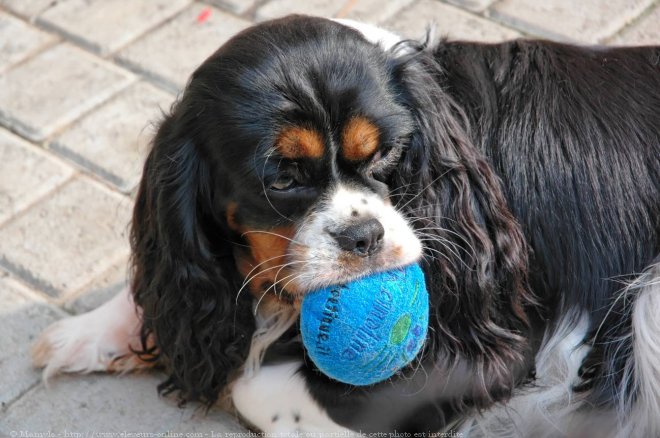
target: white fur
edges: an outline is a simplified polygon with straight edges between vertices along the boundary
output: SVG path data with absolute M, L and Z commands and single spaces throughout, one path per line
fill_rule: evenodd
M 133 355 L 129 347 L 139 347 L 139 334 L 141 323 L 136 307 L 127 288 L 99 307 L 87 313 L 61 320 L 50 326 L 40 337 L 33 349 L 36 365 L 44 366 L 43 375 L 45 380 L 58 372 L 85 373 L 96 371 L 106 371 L 116 359 Z
M 498 404 L 474 419 L 470 437 L 547 437 L 566 436 L 571 417 L 581 405 L 580 400 L 573 400 L 571 386 L 577 382 L 579 368 L 589 348 L 581 345 L 588 328 L 588 315 L 581 316 L 576 324 L 570 324 L 571 318 L 564 319 L 554 332 L 547 334 L 536 357 L 536 372 L 537 380 L 534 386 L 517 390 L 513 398 L 505 404 Z
M 626 409 L 631 409 L 625 420 L 618 437 L 660 437 L 660 263 L 650 267 L 628 287 L 625 293 L 635 292 L 637 294 L 632 316 L 633 354 L 626 367 L 626 376 L 632 380 L 636 398 L 623 388 L 621 392 L 620 409 L 625 414 Z M 624 384 L 628 382 L 624 378 Z
M 237 380 L 232 389 L 233 403 L 241 415 L 248 421 L 264 433 L 287 437 L 297 433 L 335 433 L 342 434 L 334 436 L 351 436 L 352 432 L 331 420 L 326 413 L 309 394 L 304 378 L 296 372 L 301 367 L 301 362 L 289 362 L 276 365 L 262 366 L 256 374 L 250 377 L 244 376 Z
M 632 354 L 627 362 L 617 406 L 608 410 L 590 411 L 582 398 L 572 393 L 571 387 L 577 380 L 577 373 L 583 359 L 588 351 L 588 347 L 580 344 L 588 327 L 588 316 L 584 315 L 572 329 L 567 331 L 566 319 L 550 338 L 545 340 L 536 358 L 537 383 L 534 387 L 518 390 L 515 396 L 504 405 L 497 405 L 472 420 L 470 437 L 551 437 L 564 436 L 571 437 L 598 436 L 614 438 L 660 437 L 660 263 L 648 269 L 622 292 L 621 299 L 635 297 L 632 313 L 632 331 L 627 336 L 632 336 Z
M 279 306 L 276 310 L 272 311 L 267 310 L 262 313 L 258 311 L 257 307 L 259 302 L 255 299 L 255 311 L 256 329 L 252 337 L 250 349 L 244 368 L 244 373 L 246 377 L 252 377 L 258 372 L 265 353 L 268 347 L 285 333 L 298 319 L 299 312 L 296 308 L 287 305 Z
M 373 272 L 388 270 L 415 262 L 421 257 L 422 251 L 421 243 L 404 217 L 390 204 L 371 192 L 338 185 L 320 205 L 301 224 L 290 246 L 294 277 L 292 281 L 298 290 L 312 290 L 332 284 L 345 282 Z M 382 249 L 373 255 L 366 257 L 349 254 L 340 248 L 331 233 L 339 231 L 352 221 L 361 218 L 375 218 L 380 222 L 385 230 Z
M 377 26 L 348 19 L 336 19 L 332 20 L 341 24 L 355 29 L 362 33 L 365 38 L 372 43 L 380 45 L 384 50 L 388 50 L 401 41 L 401 37 L 387 30 L 377 27 Z

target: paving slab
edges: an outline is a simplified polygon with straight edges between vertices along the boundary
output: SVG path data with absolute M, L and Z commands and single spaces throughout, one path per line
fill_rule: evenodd
M 129 272 L 128 256 L 117 262 L 101 275 L 93 279 L 91 283 L 82 287 L 81 292 L 77 293 L 65 301 L 62 306 L 66 311 L 75 314 L 81 314 L 93 310 L 109 300 L 128 286 L 128 270 Z
M 40 14 L 55 6 L 68 0 L 0 0 L 0 5 L 17 14 L 31 20 Z
M 384 2 L 380 0 L 360 0 L 347 2 L 342 9 L 337 12 L 336 18 L 346 18 L 373 24 L 378 24 L 391 18 L 407 6 L 413 3 L 414 0 L 392 0 Z
M 4 71 L 11 66 L 28 58 L 43 48 L 58 41 L 56 36 L 42 31 L 11 15 L 4 12 L 0 11 L 0 72 Z
M 640 18 L 639 21 L 632 23 L 630 27 L 625 29 L 621 34 L 612 39 L 609 43 L 619 45 L 656 45 L 660 44 L 660 4 Z
M 73 173 L 73 169 L 55 158 L 50 154 L 12 134 L 8 131 L 0 128 L 0 224 L 4 223 L 11 217 L 17 214 L 67 180 Z
M 260 21 L 281 17 L 291 13 L 319 16 L 331 17 L 338 13 L 344 6 L 346 2 L 334 0 L 308 0 L 304 1 L 296 0 L 271 0 L 258 8 L 255 13 L 255 20 Z
M 128 254 L 127 224 L 130 216 L 131 200 L 117 194 L 88 178 L 79 176 L 64 185 L 47 200 L 36 205 L 0 229 L 0 265 L 29 283 L 53 297 L 66 297 L 67 293 L 79 289 Z
M 104 101 L 131 83 L 134 79 L 132 74 L 70 45 L 63 43 L 41 53 L 30 60 L 0 75 L 0 123 L 23 136 L 35 141 L 42 141 L 56 130 L 71 122 L 87 111 Z
M 206 2 L 215 6 L 219 8 L 230 12 L 235 14 L 240 15 L 245 13 L 251 9 L 257 4 L 257 0 L 207 0 Z
M 496 18 L 529 33 L 552 39 L 563 41 L 573 41 L 587 43 L 597 43 L 612 35 L 650 6 L 654 0 L 609 0 L 605 2 L 600 0 L 584 0 L 580 1 L 570 0 L 536 1 L 522 0 L 503 0 L 493 5 L 489 11 Z
M 104 55 L 112 52 L 125 45 L 150 29 L 168 19 L 190 4 L 191 0 L 70 0 L 58 4 L 42 13 L 38 19 L 38 23 L 62 33 L 69 38 L 94 50 Z
M 194 4 L 170 22 L 127 47 L 119 53 L 119 61 L 144 74 L 174 92 L 181 90 L 194 70 L 234 34 L 251 25 L 249 21 L 244 20 L 204 4 Z
M 211 438 L 208 432 L 214 432 L 216 438 L 230 438 L 243 436 L 244 437 L 250 436 L 255 437 L 256 434 L 247 435 L 248 430 L 240 424 L 235 416 L 225 411 L 214 408 L 207 413 L 202 409 L 196 409 L 189 417 L 185 418 L 178 424 L 171 428 L 171 432 L 186 433 L 205 433 L 204 438 Z M 234 435 L 235 432 L 239 432 L 239 435 Z
M 7 272 L 0 270 L 0 317 L 2 321 L 2 336 L 0 336 L 0 386 L 0 411 L 39 381 L 40 377 L 40 372 L 32 368 L 30 354 L 30 346 L 42 330 L 55 321 L 63 316 L 63 312 L 50 305 L 34 291 L 30 290 L 24 285 L 20 283 Z
M 48 388 L 40 385 L 12 405 L 0 423 L 0 431 L 9 434 L 13 431 L 51 431 L 55 434 L 67 432 L 80 433 L 84 436 L 95 436 L 91 433 L 122 433 L 161 434 L 175 429 L 187 432 L 193 427 L 195 431 L 214 432 L 221 438 L 225 432 L 246 432 L 235 420 L 227 414 L 213 412 L 203 424 L 197 419 L 204 415 L 198 404 L 190 404 L 185 408 L 179 408 L 172 397 L 158 397 L 156 386 L 164 377 L 155 373 L 140 373 L 142 374 L 114 375 L 60 376 L 52 380 Z
M 145 156 L 150 148 L 150 144 L 162 114 L 167 112 L 175 97 L 147 83 L 139 82 L 131 86 L 85 116 L 54 138 L 49 147 L 87 169 L 97 174 L 123 191 L 128 192 L 139 182 Z
M 511 29 L 499 25 L 450 5 L 443 4 L 436 0 L 422 0 L 405 9 L 386 23 L 386 27 L 408 38 L 420 38 L 424 36 L 424 30 L 428 24 L 435 24 L 437 35 L 449 37 L 453 39 L 464 39 L 487 42 L 500 41 L 520 37 L 519 33 Z
M 497 0 L 444 0 L 445 2 L 470 10 L 477 12 L 482 12 Z

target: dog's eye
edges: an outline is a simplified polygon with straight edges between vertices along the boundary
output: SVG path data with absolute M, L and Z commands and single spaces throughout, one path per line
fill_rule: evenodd
M 378 150 L 369 163 L 368 172 L 370 176 L 382 182 L 384 182 L 397 164 L 401 156 L 402 149 L 399 147 L 392 147 L 390 148 Z
M 284 172 L 279 174 L 274 182 L 270 186 L 270 190 L 281 191 L 289 190 L 295 187 L 297 183 L 293 175 L 288 173 Z

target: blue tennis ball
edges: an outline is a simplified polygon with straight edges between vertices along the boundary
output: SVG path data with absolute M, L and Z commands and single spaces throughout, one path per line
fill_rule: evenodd
M 323 373 L 336 380 L 358 386 L 370 385 L 385 380 L 413 360 L 424 344 L 427 332 L 429 316 L 429 302 L 423 273 L 419 265 L 414 264 L 406 267 L 379 273 L 342 285 L 333 286 L 306 294 L 302 301 L 300 325 L 303 342 L 310 358 Z

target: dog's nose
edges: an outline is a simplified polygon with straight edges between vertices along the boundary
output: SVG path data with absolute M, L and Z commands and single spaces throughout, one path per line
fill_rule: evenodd
M 346 251 L 352 252 L 360 256 L 367 256 L 372 254 L 381 248 L 384 235 L 384 229 L 381 223 L 376 218 L 372 218 L 350 225 L 334 235 L 339 247 Z

